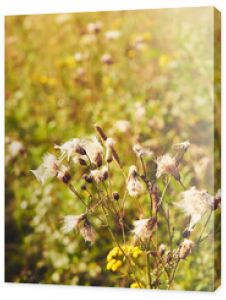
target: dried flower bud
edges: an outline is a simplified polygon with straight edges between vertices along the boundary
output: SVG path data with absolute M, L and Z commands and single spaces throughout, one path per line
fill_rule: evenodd
M 115 149 L 114 144 L 115 146 L 115 141 L 111 138 L 107 138 L 105 142 L 106 146 L 107 149 L 111 150 L 112 155 L 115 161 L 118 163 L 119 167 L 121 167 L 121 164 L 118 153 L 117 152 Z
M 168 153 L 164 155 L 157 158 L 157 170 L 156 177 L 158 178 L 164 175 L 170 174 L 178 181 L 180 181 L 180 175 L 177 167 L 175 158 L 171 157 Z
M 164 255 L 166 248 L 167 247 L 163 244 L 160 244 L 158 251 L 159 251 L 159 255 L 162 256 Z
M 213 202 L 213 204 L 212 207 L 213 205 L 212 209 L 215 210 L 219 207 L 220 207 L 221 203 L 221 190 L 218 190 L 218 191 L 214 197 Z
M 137 175 L 137 167 L 132 165 L 129 170 L 128 180 L 127 185 L 127 189 L 129 193 L 129 195 L 133 197 L 137 197 L 139 195 L 143 192 L 143 188 L 141 183 L 140 182 L 139 177 Z
M 137 170 L 136 166 L 132 165 L 129 169 L 129 177 L 132 177 L 130 176 L 135 177 L 137 176 Z
M 102 176 L 104 182 L 108 177 L 108 167 L 106 166 L 104 166 L 101 171 L 102 171 Z
M 108 177 L 108 168 L 109 167 L 105 166 L 100 170 L 92 170 L 90 174 L 96 183 L 99 183 L 105 181 Z
M 168 251 L 166 260 L 169 265 L 172 260 L 173 256 L 173 255 L 172 251 Z
M 193 245 L 193 242 L 192 241 L 188 239 L 184 239 L 184 240 L 180 246 L 179 251 L 179 257 L 180 259 L 184 259 L 191 253 Z
M 86 150 L 82 147 L 80 145 L 76 145 L 75 150 L 75 152 L 81 155 L 86 155 Z
M 94 229 L 91 225 L 87 218 L 86 218 L 83 225 L 80 229 L 80 233 L 83 237 L 85 240 L 86 241 L 90 242 L 92 244 L 95 242 L 96 238 L 96 233 Z
M 97 167 L 101 167 L 102 165 L 102 156 L 99 152 L 96 156 L 95 160 L 96 162 Z
M 150 253 L 153 257 L 157 257 L 157 252 L 155 251 L 150 251 Z
M 107 148 L 106 151 L 106 158 L 105 158 L 108 163 L 111 163 L 113 159 L 113 156 L 111 148 Z
M 119 198 L 119 193 L 117 192 L 113 192 L 113 196 L 114 200 L 118 201 L 120 197 Z
M 182 234 L 184 238 L 188 238 L 190 236 L 191 232 L 190 230 L 184 230 L 183 234 Z
M 85 184 L 82 184 L 81 186 L 81 190 L 86 190 L 87 188 Z
M 59 170 L 57 174 L 57 178 L 66 184 L 68 184 L 70 182 L 71 178 L 69 171 L 69 169 L 67 167 L 63 166 L 62 166 L 60 170 Z
M 181 143 L 176 144 L 173 146 L 176 151 L 175 159 L 176 163 L 176 166 L 178 166 L 181 162 L 186 151 L 187 151 L 190 146 L 190 142 L 186 141 Z
M 103 130 L 99 125 L 95 125 L 95 128 L 97 132 L 100 136 L 102 140 L 102 141 L 106 141 L 107 139 L 107 137 Z
M 91 175 L 84 174 L 83 177 L 84 180 L 88 183 L 92 183 L 93 181 L 93 179 Z
M 85 166 L 87 165 L 86 161 L 83 159 L 79 158 L 78 160 L 80 164 L 80 165 Z

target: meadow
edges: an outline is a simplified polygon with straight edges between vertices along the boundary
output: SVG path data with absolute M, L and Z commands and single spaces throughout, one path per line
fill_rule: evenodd
M 5 57 L 5 224 L 5 281 L 13 282 L 119 287 L 213 291 L 220 283 L 220 203 L 220 165 L 219 88 L 220 69 L 214 70 L 214 54 L 213 43 L 219 49 L 219 28 L 209 21 L 213 16 L 213 7 L 191 9 L 153 10 L 19 16 L 6 16 Z

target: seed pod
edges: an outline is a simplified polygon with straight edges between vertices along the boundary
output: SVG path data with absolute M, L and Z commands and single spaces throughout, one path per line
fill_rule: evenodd
M 78 160 L 80 165 L 85 166 L 87 165 L 86 161 L 83 159 L 79 158 Z
M 191 232 L 190 230 L 185 230 L 182 235 L 183 235 L 184 238 L 188 238 L 190 236 Z
M 220 207 L 221 203 L 221 191 L 219 190 L 214 197 L 213 202 L 212 209 L 215 210 L 219 207 Z
M 95 159 L 97 167 L 101 167 L 102 165 L 102 157 L 100 153 L 98 153 Z
M 112 138 L 107 138 L 107 140 L 105 142 L 107 149 L 110 149 L 114 160 L 118 163 L 118 164 L 121 169 L 121 164 L 118 153 L 116 151 L 114 146 L 115 142 Z
M 188 239 L 184 239 L 184 240 L 180 246 L 179 251 L 179 257 L 180 259 L 184 259 L 191 253 L 193 245 L 193 242 L 192 241 Z
M 107 140 L 107 136 L 106 135 L 102 129 L 99 125 L 95 125 L 95 128 L 98 133 L 100 136 L 102 140 L 102 141 L 106 141 Z
M 159 255 L 162 256 L 164 255 L 166 248 L 167 247 L 163 244 L 160 244 L 158 251 L 159 251 Z
M 95 242 L 96 238 L 96 233 L 94 229 L 91 225 L 88 219 L 86 218 L 83 225 L 80 229 L 80 233 L 83 237 L 85 240 L 86 241 L 90 242 L 92 244 Z
M 76 145 L 75 152 L 81 155 L 86 155 L 86 150 L 82 147 L 80 145 Z
M 118 201 L 120 197 L 119 198 L 119 193 L 117 192 L 113 192 L 113 196 L 114 200 Z
M 112 162 L 113 158 L 112 151 L 109 147 L 106 149 L 106 160 L 108 163 Z
M 150 253 L 153 257 L 157 257 L 157 252 L 155 251 L 150 251 Z
M 80 188 L 82 189 L 80 190 L 86 190 L 87 189 L 85 184 L 82 184 Z
M 104 182 L 108 177 L 108 169 L 107 168 L 103 168 L 102 173 L 102 177 Z
M 84 173 L 83 178 L 87 183 L 92 183 L 93 181 L 93 180 L 92 176 L 85 174 Z
M 170 251 L 167 253 L 167 257 L 166 260 L 169 265 L 172 260 L 173 256 L 172 251 Z
M 70 182 L 71 178 L 71 176 L 69 172 L 67 167 L 63 166 L 62 165 L 61 170 L 60 169 L 57 173 L 57 178 L 66 184 L 68 184 Z

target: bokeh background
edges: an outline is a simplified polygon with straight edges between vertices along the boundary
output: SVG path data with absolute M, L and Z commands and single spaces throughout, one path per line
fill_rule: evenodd
M 100 233 L 96 244 L 90 247 L 76 234 L 64 235 L 60 229 L 62 217 L 66 214 L 82 213 L 82 207 L 75 201 L 73 196 L 62 184 L 53 181 L 41 187 L 29 170 L 36 168 L 41 162 L 42 155 L 48 151 L 53 152 L 53 145 L 62 143 L 72 138 L 94 135 L 94 123 L 100 123 L 107 133 L 115 138 L 123 165 L 127 168 L 137 160 L 131 148 L 135 142 L 140 142 L 158 155 L 169 151 L 173 143 L 188 140 L 192 143 L 180 173 L 184 184 L 189 187 L 194 185 L 213 194 L 220 186 L 219 174 L 220 140 L 219 113 L 220 89 L 220 69 L 214 69 L 214 58 L 219 59 L 220 36 L 219 31 L 219 22 L 215 23 L 214 35 L 214 9 L 210 8 L 180 9 L 105 12 L 47 15 L 11 16 L 5 18 L 5 126 L 6 130 L 5 223 L 6 232 L 5 241 L 6 262 L 5 281 L 39 283 L 108 286 L 125 286 L 117 275 L 106 271 L 105 258 L 112 245 L 107 232 Z M 215 228 L 210 226 L 210 233 L 200 249 L 192 254 L 179 268 L 173 289 L 212 290 L 219 283 L 220 266 L 218 252 L 220 245 L 219 213 L 215 213 L 210 225 L 215 221 Z M 175 245 L 179 240 L 186 223 L 185 217 L 172 206 L 182 189 L 173 182 L 170 193 L 166 200 L 172 208 L 175 222 Z M 126 203 L 130 220 L 136 219 L 136 211 L 133 206 L 132 202 L 129 198 Z M 74 185 L 79 188 L 81 181 L 75 175 Z M 143 196 L 142 203 L 148 207 L 147 199 Z M 120 179 L 115 183 L 120 193 Z M 214 91 L 215 95 L 215 119 L 214 116 Z M 166 232 L 163 225 L 162 236 Z

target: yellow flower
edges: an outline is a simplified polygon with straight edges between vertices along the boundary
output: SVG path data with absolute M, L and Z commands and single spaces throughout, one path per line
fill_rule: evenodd
M 113 259 L 109 261 L 107 265 L 107 270 L 111 270 L 113 265 L 117 262 L 116 259 Z
M 114 272 L 118 270 L 121 266 L 122 265 L 122 261 L 119 260 L 117 261 L 112 265 L 111 270 Z
M 143 288 L 143 286 L 140 282 L 139 285 L 137 282 L 133 282 L 130 286 L 130 288 Z

